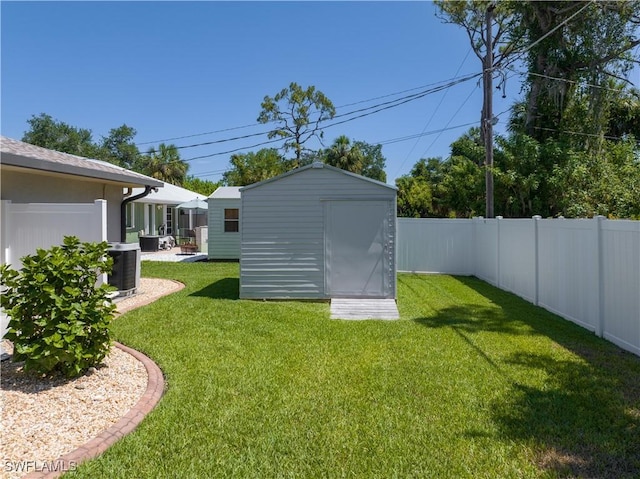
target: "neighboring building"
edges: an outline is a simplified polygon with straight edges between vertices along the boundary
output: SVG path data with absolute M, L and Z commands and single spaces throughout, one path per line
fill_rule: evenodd
M 5 137 L 0 135 L 0 234 L 0 263 L 9 264 L 16 269 L 21 267 L 20 258 L 36 252 L 37 248 L 48 248 L 62 243 L 64 236 L 77 236 L 81 241 L 94 242 L 106 241 L 119 242 L 124 234 L 122 225 L 123 211 L 126 207 L 126 193 L 137 187 L 143 187 L 145 191 L 163 186 L 162 182 L 108 163 L 50 150 Z M 0 316 L 0 337 L 6 332 L 7 318 L 2 312 Z
M 240 192 L 240 187 L 220 187 L 208 198 L 208 226 L 209 230 L 208 235 L 208 259 L 225 259 L 238 260 L 240 257 L 240 206 L 241 201 Z
M 66 204 L 93 203 L 98 199 L 106 200 L 106 237 L 108 241 L 116 242 L 121 240 L 121 211 L 126 192 L 137 187 L 149 187 L 162 188 L 162 182 L 108 163 L 50 150 L 1 136 L 0 139 L 1 199 L 17 204 Z
M 337 297 L 372 298 L 396 298 L 396 187 L 317 162 L 265 181 L 241 188 L 240 229 L 241 239 L 240 298 L 297 298 L 320 299 Z
M 174 207 L 180 204 L 195 199 L 206 200 L 205 196 L 184 188 L 163 182 L 163 188 L 153 192 L 147 196 L 133 201 L 127 205 L 127 242 L 137 242 L 141 231 L 148 235 L 166 234 L 176 237 L 183 236 L 184 230 L 191 229 L 201 226 L 206 226 L 207 217 L 206 213 L 198 213 L 186 210 L 178 210 Z M 132 196 L 141 193 L 144 189 L 133 189 Z

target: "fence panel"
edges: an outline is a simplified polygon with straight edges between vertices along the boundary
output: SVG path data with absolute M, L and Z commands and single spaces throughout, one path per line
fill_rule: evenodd
M 19 204 L 6 201 L 2 201 L 2 261 L 16 268 L 21 268 L 20 258 L 26 255 L 35 253 L 37 248 L 48 248 L 54 245 L 62 244 L 64 236 L 77 236 L 80 240 L 95 242 L 106 241 L 106 200 L 97 200 L 93 203 L 87 204 L 55 204 L 41 203 Z
M 475 268 L 475 276 L 495 286 L 498 286 L 498 275 L 499 271 L 498 266 L 498 220 L 494 219 L 488 219 L 478 218 L 471 221 L 475 230 L 475 248 L 474 252 Z
M 596 331 L 599 322 L 598 279 L 598 251 L 596 230 L 597 220 L 539 220 L 539 262 L 538 266 L 539 276 L 539 305 L 592 331 Z
M 607 220 L 603 218 L 566 220 L 562 219 L 544 220 L 537 218 L 531 219 L 513 219 L 433 220 L 399 219 L 399 269 L 406 271 L 424 271 L 451 274 L 472 274 L 498 287 L 514 293 L 588 329 L 630 351 L 640 355 L 640 221 Z
M 498 287 L 515 294 L 531 302 L 535 302 L 536 294 L 536 254 L 535 221 L 530 219 L 512 219 L 506 220 L 498 219 L 499 234 Z
M 602 226 L 602 308 L 604 337 L 624 348 L 640 355 L 640 221 L 603 221 Z
M 399 271 L 438 273 L 460 275 L 473 275 L 473 226 L 469 220 L 463 220 L 398 218 L 397 222 L 398 232 L 397 262 Z

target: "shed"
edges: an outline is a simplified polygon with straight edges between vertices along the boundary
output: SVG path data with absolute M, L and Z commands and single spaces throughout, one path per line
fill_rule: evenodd
M 241 213 L 240 224 L 241 246 L 240 271 L 240 298 L 302 298 L 306 299 L 351 298 L 396 298 L 396 187 L 320 163 L 316 162 L 270 179 L 241 188 Z
M 217 259 L 238 260 L 240 257 L 240 214 L 241 200 L 240 187 L 220 187 L 208 198 L 208 229 L 208 259 Z

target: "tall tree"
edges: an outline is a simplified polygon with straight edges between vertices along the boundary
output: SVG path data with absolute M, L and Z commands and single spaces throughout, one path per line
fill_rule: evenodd
M 335 139 L 332 145 L 324 151 L 324 161 L 328 164 L 344 170 L 360 174 L 363 166 L 363 156 L 358 147 L 352 145 L 348 137 L 342 135 Z
M 61 121 L 55 120 L 48 114 L 42 113 L 39 116 L 33 115 L 27 122 L 30 126 L 29 130 L 25 132 L 22 141 L 38 146 L 62 152 L 90 158 L 96 158 L 98 147 L 93 143 L 91 130 L 81 128 L 77 128 Z
M 382 153 L 382 146 L 369 144 L 363 141 L 355 141 L 352 143 L 350 139 L 344 135 L 342 135 L 335 139 L 333 143 L 330 147 L 319 152 L 321 161 L 333 166 L 380 181 L 386 182 L 386 174 L 384 170 L 386 164 L 386 160 Z
M 283 89 L 273 97 L 265 96 L 261 105 L 262 109 L 256 121 L 262 123 L 268 123 L 273 122 L 277 123 L 277 127 L 268 134 L 269 138 L 281 137 L 285 139 L 284 146 L 286 150 L 293 149 L 295 153 L 295 167 L 300 166 L 305 142 L 314 137 L 322 140 L 323 134 L 320 123 L 335 116 L 335 108 L 332 102 L 320 91 L 313 86 L 304 89 L 293 81 L 288 87 Z
M 147 152 L 147 156 L 142 159 L 142 172 L 147 175 L 152 177 L 178 186 L 182 185 L 186 177 L 189 165 L 180 158 L 179 152 L 175 145 L 171 144 L 160 143 L 157 150 L 151 147 Z
M 362 175 L 385 183 L 387 179 L 385 170 L 386 164 L 386 159 L 382 153 L 382 145 L 379 144 L 375 145 L 370 144 L 363 141 L 354 141 L 353 146 L 359 150 L 362 155 L 363 161 L 362 169 L 360 173 Z
M 140 161 L 140 152 L 133 140 L 137 132 L 134 128 L 128 126 L 124 124 L 119 127 L 111 129 L 108 136 L 102 138 L 98 154 L 101 159 L 118 165 L 125 168 L 137 171 L 141 168 Z
M 230 159 L 231 169 L 227 171 L 223 174 L 223 181 L 226 185 L 235 186 L 243 186 L 271 178 L 280 174 L 286 171 L 292 167 L 278 152 L 276 149 L 262 149 L 255 153 L 251 152 L 244 154 L 233 154 Z
M 523 126 L 526 133 L 540 140 L 550 137 L 558 138 L 562 130 L 574 130 L 578 128 L 584 133 L 600 135 L 605 131 L 609 119 L 606 113 L 611 96 L 617 96 L 612 79 L 621 80 L 638 60 L 631 55 L 632 49 L 640 44 L 640 2 L 604 1 L 544 2 L 521 2 L 513 4 L 521 17 L 521 22 L 517 29 L 521 31 L 529 46 L 526 59 L 529 75 L 526 81 L 526 108 Z
M 204 180 L 191 175 L 189 175 L 183 182 L 182 187 L 195 192 L 206 196 L 210 196 L 218 187 L 222 185 L 222 181 L 218 182 L 214 182 L 209 180 Z

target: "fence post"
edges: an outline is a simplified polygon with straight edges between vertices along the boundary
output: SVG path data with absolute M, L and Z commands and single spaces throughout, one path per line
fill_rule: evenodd
M 0 258 L 0 264 L 11 264 L 11 254 L 9 240 L 9 233 L 12 229 L 10 223 L 11 216 L 10 209 L 12 205 L 11 200 L 2 200 L 0 203 L 0 241 L 1 245 Z
M 472 272 L 473 276 L 477 277 L 477 261 L 476 259 L 478 255 L 477 236 L 477 222 L 483 217 L 472 217 Z
M 503 219 L 503 216 L 496 216 L 496 284 L 498 288 L 501 288 L 501 267 L 500 262 L 501 244 L 500 224 Z
M 99 237 L 94 240 L 100 242 L 107 241 L 107 201 L 103 199 L 98 199 L 94 201 L 95 212 L 93 216 L 97 221 L 97 227 L 96 231 L 99 231 Z
M 597 290 L 596 295 L 598 319 L 594 329 L 597 336 L 602 337 L 604 336 L 605 328 L 604 305 L 604 278 L 602 277 L 604 270 L 604 265 L 602 231 L 602 223 L 605 218 L 604 216 L 599 215 L 594 217 L 596 249 L 596 266 Z
M 534 240 L 534 305 L 539 306 L 539 221 L 542 217 L 539 215 L 534 215 L 532 218 L 533 222 Z

